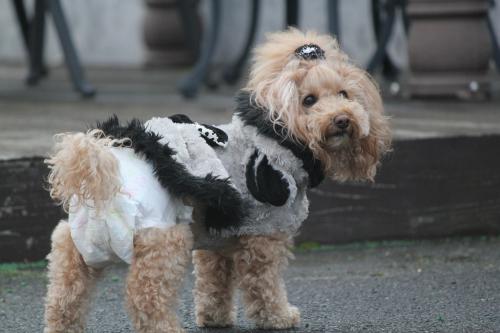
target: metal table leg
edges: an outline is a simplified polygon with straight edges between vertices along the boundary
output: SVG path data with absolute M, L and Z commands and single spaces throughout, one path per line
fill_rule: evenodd
M 193 55 L 197 55 L 199 51 L 199 44 L 197 36 L 201 30 L 198 18 L 195 10 L 197 6 L 198 2 L 197 0 L 177 0 L 177 4 L 181 18 L 182 23 L 185 34 L 186 34 L 187 44 Z
M 64 54 L 66 63 L 75 89 L 81 93 L 83 97 L 92 97 L 96 92 L 93 86 L 88 83 L 85 78 L 84 73 L 70 35 L 69 29 L 59 0 L 48 0 L 48 7 L 53 19 L 60 41 Z
M 182 78 L 178 84 L 178 88 L 182 95 L 187 98 L 192 98 L 196 96 L 201 85 L 204 81 L 207 75 L 210 63 L 211 62 L 217 41 L 218 34 L 220 26 L 221 6 L 220 0 L 211 0 L 211 20 L 210 27 L 206 35 L 203 39 L 203 44 L 201 49 L 199 58 L 196 64 L 189 74 Z
M 291 27 L 298 27 L 299 15 L 299 4 L 298 0 L 286 0 L 286 28 Z
M 26 50 L 29 50 L 29 22 L 27 17 L 26 10 L 24 5 L 23 0 L 12 0 L 12 4 L 14 8 L 20 29 L 23 39 L 23 40 Z
M 30 26 L 30 32 L 28 40 L 29 48 L 29 73 L 26 81 L 28 85 L 36 85 L 47 73 L 43 59 L 45 27 L 45 14 L 47 9 L 45 0 L 37 0 L 35 3 L 34 13 L 32 22 Z
M 224 74 L 224 78 L 226 82 L 230 84 L 234 84 L 240 77 L 242 72 L 243 67 L 247 60 L 252 46 L 254 42 L 256 34 L 258 22 L 258 17 L 260 4 L 260 0 L 253 0 L 251 4 L 251 20 L 249 30 L 245 44 L 242 52 L 235 63 L 231 66 L 226 69 Z
M 384 13 L 381 12 L 380 1 L 378 0 L 372 0 L 372 15 L 375 34 L 377 42 L 377 45 L 380 45 L 382 41 L 381 30 L 382 23 L 386 18 L 382 17 L 387 11 L 392 9 L 386 9 L 391 5 L 395 16 L 396 4 L 390 0 L 386 1 L 383 6 L 384 8 Z M 384 77 L 393 80 L 397 77 L 399 71 L 392 61 L 387 52 L 387 44 L 384 47 L 384 54 L 380 64 L 382 67 L 382 73 Z M 391 29 L 390 33 L 392 33 L 392 26 Z
M 497 71 L 500 72 L 500 49 L 498 41 L 496 37 L 495 29 L 494 28 L 491 18 L 491 17 L 488 13 L 487 19 L 487 23 L 489 31 L 491 38 L 492 47 L 493 51 L 493 57 Z
M 337 0 L 327 0 L 328 22 L 328 29 L 331 35 L 335 37 L 340 44 L 340 28 L 339 1 Z
M 401 0 L 401 8 L 403 25 L 406 37 L 407 36 L 408 36 L 410 24 L 410 21 L 407 12 L 406 7 L 407 9 L 407 0 Z
M 367 67 L 367 72 L 373 73 L 377 67 L 381 65 L 384 60 L 386 56 L 386 50 L 389 40 L 391 36 L 395 19 L 396 7 L 394 1 L 389 0 L 389 2 L 385 4 L 385 11 L 387 16 L 378 36 L 377 41 L 377 48 L 369 63 Z M 374 6 L 377 5 L 378 1 L 374 0 Z

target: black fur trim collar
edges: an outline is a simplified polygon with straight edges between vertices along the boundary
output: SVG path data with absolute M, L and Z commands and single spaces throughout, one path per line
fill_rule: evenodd
M 289 139 L 281 133 L 286 133 L 286 129 L 278 125 L 274 126 L 267 117 L 267 112 L 252 103 L 250 93 L 245 91 L 241 91 L 237 96 L 237 109 L 235 113 L 242 119 L 245 125 L 253 126 L 257 128 L 259 133 L 277 141 L 282 146 L 288 149 L 298 158 L 303 162 L 303 167 L 309 176 L 309 187 L 313 188 L 320 184 L 323 180 L 325 176 L 322 164 L 318 159 L 314 158 L 312 151 L 306 146 Z
M 101 130 L 107 135 L 118 139 L 123 138 L 129 138 L 135 153 L 143 155 L 148 162 L 152 164 L 156 176 L 162 185 L 174 195 L 181 198 L 187 196 L 207 205 L 205 220 L 205 224 L 208 229 L 217 231 L 229 228 L 238 227 L 247 214 L 248 204 L 244 202 L 239 192 L 230 185 L 229 179 L 222 179 L 209 174 L 204 177 L 198 177 L 189 173 L 185 166 L 176 161 L 172 156 L 176 154 L 175 150 L 158 142 L 163 138 L 155 133 L 146 131 L 143 123 L 135 119 L 125 125 L 121 125 L 116 115 L 108 120 L 97 124 L 96 128 Z

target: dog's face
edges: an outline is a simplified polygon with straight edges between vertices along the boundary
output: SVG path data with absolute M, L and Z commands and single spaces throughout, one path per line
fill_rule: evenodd
M 351 64 L 345 54 L 340 51 L 334 38 L 309 33 L 303 34 L 296 29 L 269 35 L 266 43 L 256 49 L 250 79 L 246 89 L 250 91 L 255 102 L 268 111 L 271 121 L 286 128 L 290 137 L 308 146 L 317 158 L 322 161 L 327 175 L 338 180 L 356 180 L 367 179 L 372 180 L 376 172 L 376 167 L 382 155 L 390 146 L 390 133 L 387 119 L 383 114 L 382 101 L 377 87 L 367 73 Z

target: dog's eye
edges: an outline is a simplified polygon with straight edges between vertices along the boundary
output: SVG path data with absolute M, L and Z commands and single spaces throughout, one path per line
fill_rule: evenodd
M 338 92 L 338 95 L 343 97 L 347 99 L 349 98 L 348 93 L 344 90 L 342 90 Z
M 309 107 L 311 106 L 317 102 L 317 100 L 316 96 L 312 95 L 309 95 L 304 98 L 303 103 L 304 106 Z

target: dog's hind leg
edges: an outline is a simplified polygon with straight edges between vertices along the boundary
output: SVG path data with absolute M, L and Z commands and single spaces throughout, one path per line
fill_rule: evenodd
M 52 234 L 52 248 L 51 252 L 48 256 L 49 263 L 48 268 L 48 274 L 49 282 L 45 306 L 45 333 L 56 333 L 83 332 L 88 305 L 89 295 L 96 277 L 100 271 L 86 265 L 83 259 L 77 250 L 71 238 L 70 227 L 67 222 L 61 221 L 57 226 Z
M 235 253 L 234 260 L 239 286 L 243 292 L 243 299 L 247 316 L 256 323 L 259 328 L 266 329 L 284 329 L 293 327 L 298 325 L 300 321 L 300 313 L 298 309 L 288 303 L 285 285 L 281 274 L 292 255 L 289 249 L 291 243 L 288 236 L 244 236 L 239 240 L 243 248 Z
M 196 315 L 196 324 L 200 327 L 225 327 L 232 326 L 235 320 L 236 314 L 233 303 L 234 288 L 233 265 L 232 258 L 227 257 L 212 251 L 198 250 L 193 253 L 193 261 L 195 268 L 196 281 L 194 290 Z
M 189 225 L 179 224 L 165 230 L 150 228 L 140 230 L 134 239 L 134 255 L 127 279 L 127 305 L 136 330 L 141 333 L 158 333 L 163 332 L 175 333 L 184 331 L 179 324 L 176 314 L 177 292 L 181 286 L 190 257 L 193 244 L 193 238 Z

